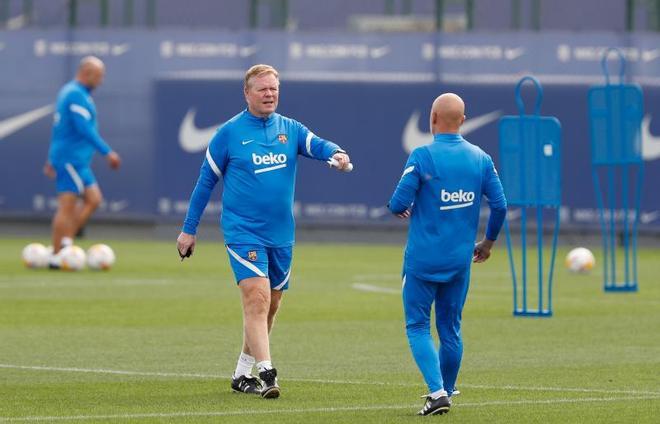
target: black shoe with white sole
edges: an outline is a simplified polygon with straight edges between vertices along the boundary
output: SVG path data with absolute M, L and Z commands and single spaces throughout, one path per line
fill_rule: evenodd
M 431 396 L 427 396 L 425 403 L 423 407 L 418 413 L 418 415 L 426 416 L 433 415 L 440 415 L 449 412 L 450 407 L 451 403 L 447 395 L 434 399 Z
M 258 374 L 263 383 L 263 387 L 261 391 L 261 396 L 264 398 L 278 398 L 280 395 L 280 388 L 277 382 L 277 372 L 275 368 L 271 368 L 273 369 L 263 371 Z
M 256 377 L 242 375 L 236 378 L 232 377 L 231 387 L 233 391 L 238 392 L 249 394 L 260 394 L 262 389 L 262 385 Z

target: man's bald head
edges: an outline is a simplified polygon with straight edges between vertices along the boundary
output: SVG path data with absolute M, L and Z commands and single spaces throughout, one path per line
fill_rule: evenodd
M 80 60 L 76 76 L 76 80 L 91 90 L 102 84 L 105 73 L 105 65 L 100 59 L 94 56 L 87 56 Z
M 453 93 L 444 93 L 435 99 L 432 105 L 430 117 L 430 125 L 432 134 L 443 133 L 458 133 L 460 127 L 465 119 L 464 111 L 465 107 L 463 100 L 457 95 Z

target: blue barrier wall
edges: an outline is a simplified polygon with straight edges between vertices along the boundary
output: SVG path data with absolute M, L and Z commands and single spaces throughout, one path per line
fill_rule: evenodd
M 154 14 L 154 25 L 160 28 L 166 27 L 244 29 L 249 27 L 249 1 L 232 0 L 156 0 Z M 595 31 L 625 31 L 626 2 L 621 0 L 581 0 L 577 8 L 574 0 L 554 0 L 541 3 L 540 26 L 543 30 Z M 383 0 L 335 0 L 327 2 L 304 0 L 288 0 L 289 17 L 288 27 L 305 31 L 344 30 L 348 28 L 351 17 L 355 15 L 378 15 L 386 12 L 388 2 Z M 473 1 L 474 15 L 473 28 L 478 31 L 495 31 L 508 30 L 512 28 L 514 2 L 510 0 Z M 128 25 L 145 26 L 148 21 L 149 9 L 145 0 L 131 1 L 107 1 L 109 27 L 122 28 Z M 33 8 L 32 21 L 36 27 L 67 26 L 70 0 L 30 0 Z M 405 13 L 406 8 L 415 18 L 435 19 L 436 0 L 416 0 L 407 2 L 395 1 L 390 2 L 395 13 Z M 86 29 L 100 26 L 101 4 L 97 1 L 79 1 L 77 5 L 77 24 Z M 634 23 L 637 30 L 653 29 L 654 6 L 652 1 L 636 1 Z M 444 2 L 444 16 L 450 21 L 465 19 L 465 2 Z M 532 9 L 534 0 L 520 0 L 520 29 L 532 28 Z M 272 25 L 272 11 L 268 4 L 277 6 L 278 2 L 260 2 L 258 28 L 265 28 Z M 9 0 L 9 17 L 19 17 L 23 12 L 24 0 Z M 132 10 L 134 14 L 131 25 L 126 22 L 126 10 Z
M 533 73 L 544 84 L 545 98 L 541 114 L 559 117 L 564 131 L 564 223 L 582 225 L 597 225 L 590 169 L 586 95 L 589 84 L 602 82 L 599 60 L 604 46 L 624 46 L 631 78 L 644 86 L 646 120 L 643 129 L 646 164 L 646 182 L 642 202 L 642 226 L 660 226 L 660 200 L 650 183 L 660 178 L 660 123 L 653 117 L 660 116 L 660 45 L 658 35 L 636 35 L 623 38 L 613 35 L 524 34 L 494 35 L 463 34 L 438 36 L 430 34 L 388 36 L 376 35 L 186 32 L 180 31 L 74 32 L 0 32 L 0 216 L 50 215 L 54 206 L 53 184 L 40 174 L 48 147 L 51 118 L 48 108 L 60 86 L 70 78 L 81 55 L 96 54 L 103 58 L 109 68 L 106 82 L 95 94 L 102 134 L 125 159 L 121 172 L 111 172 L 98 157 L 95 169 L 107 199 L 100 214 L 110 217 L 181 219 L 203 155 L 192 147 L 195 134 L 221 124 L 244 107 L 241 76 L 249 65 L 261 62 L 272 63 L 283 72 L 280 112 L 302 121 L 321 136 L 340 143 L 351 153 L 357 169 L 350 175 L 331 172 L 323 164 L 303 159 L 299 171 L 296 210 L 299 219 L 313 221 L 381 222 L 390 218 L 383 208 L 399 176 L 410 148 L 426 139 L 428 107 L 435 96 L 444 91 L 456 91 L 466 100 L 468 118 L 480 124 L 465 136 L 497 158 L 497 120 L 500 115 L 516 113 L 512 86 L 523 73 Z M 183 118 L 194 110 L 194 123 L 185 128 Z M 220 206 L 216 195 L 209 212 L 217 212 Z M 193 141 L 180 142 L 192 131 Z M 23 124 L 16 126 L 16 116 L 23 116 Z

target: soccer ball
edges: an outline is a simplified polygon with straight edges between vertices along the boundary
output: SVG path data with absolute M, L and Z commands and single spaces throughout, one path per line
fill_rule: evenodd
M 104 244 L 96 244 L 87 249 L 87 264 L 91 269 L 100 270 L 109 270 L 115 262 L 116 257 L 112 249 L 108 245 Z
M 570 271 L 575 272 L 585 273 L 589 271 L 594 268 L 595 264 L 595 257 L 589 249 L 583 247 L 579 247 L 571 250 L 568 254 L 565 261 L 567 267 Z
M 49 261 L 50 254 L 47 248 L 43 244 L 39 243 L 29 243 L 22 251 L 22 260 L 25 266 L 29 268 L 43 268 L 47 266 Z
M 69 271 L 77 271 L 83 269 L 85 266 L 86 260 L 86 256 L 85 251 L 81 248 L 75 245 L 71 245 L 63 248 L 58 254 L 61 260 L 61 269 Z

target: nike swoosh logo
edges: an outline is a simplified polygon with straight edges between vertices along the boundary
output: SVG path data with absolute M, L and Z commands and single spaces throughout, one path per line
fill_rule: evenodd
M 247 57 L 254 55 L 258 50 L 258 46 L 256 45 L 252 45 L 248 46 L 244 46 L 239 48 L 239 56 L 244 58 Z
M 54 110 L 54 105 L 48 105 L 37 109 L 0 121 L 0 140 L 5 138 L 32 124 L 46 116 L 50 115 Z
M 210 141 L 215 134 L 218 128 L 221 124 L 216 125 L 205 128 L 198 128 L 195 124 L 196 109 L 190 108 L 186 114 L 179 128 L 179 146 L 185 151 L 189 153 L 194 153 L 202 151 L 206 149 Z
M 660 49 L 655 49 L 651 50 L 646 50 L 642 52 L 642 58 L 644 62 L 648 62 L 653 61 L 659 57 L 660 57 Z
M 659 211 L 652 211 L 654 212 L 642 213 L 640 215 L 640 222 L 643 224 L 648 224 L 656 220 L 660 215 Z
M 108 205 L 108 209 L 112 212 L 119 212 L 123 210 L 128 207 L 129 203 L 128 200 L 121 200 L 117 201 L 110 201 Z
M 420 115 L 420 111 L 414 111 L 405 126 L 403 136 L 403 148 L 408 153 L 412 152 L 415 148 L 429 144 L 433 139 L 430 133 L 426 133 L 419 130 L 418 124 Z M 498 119 L 502 115 L 501 111 L 495 111 L 473 118 L 467 119 L 461 127 L 460 132 L 464 136 Z
M 378 59 L 383 57 L 389 53 L 391 49 L 389 46 L 380 46 L 382 47 L 377 47 L 371 48 L 369 52 L 371 57 L 371 58 Z
M 242 145 L 246 145 L 254 141 L 255 140 L 244 140 L 243 142 L 242 140 Z
M 389 208 L 385 207 L 374 207 L 369 209 L 369 217 L 373 219 L 377 219 L 390 214 Z
M 114 56 L 119 56 L 124 54 L 130 50 L 130 44 L 128 43 L 124 43 L 122 44 L 112 45 L 111 50 L 111 54 Z
M 516 47 L 518 48 L 508 48 L 504 50 L 504 55 L 507 60 L 513 60 L 517 59 L 522 56 L 525 52 L 525 48 L 521 47 Z
M 651 133 L 650 128 L 650 123 L 652 118 L 650 114 L 647 114 L 642 121 L 642 155 L 643 159 L 647 161 L 651 161 L 660 158 L 660 136 L 655 136 Z

